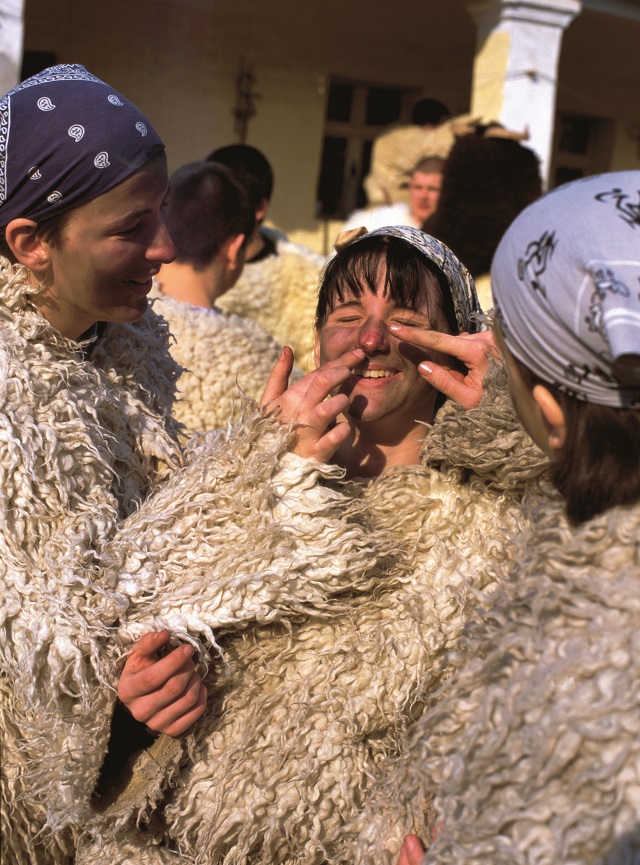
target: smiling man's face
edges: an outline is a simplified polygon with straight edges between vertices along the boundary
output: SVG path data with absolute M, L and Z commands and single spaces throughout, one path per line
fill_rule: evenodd
M 394 322 L 425 329 L 448 329 L 442 314 L 442 320 L 432 323 L 429 318 L 429 309 L 433 315 L 434 302 L 428 303 L 427 290 L 421 291 L 413 308 L 399 305 L 385 290 L 384 272 L 382 268 L 374 292 L 366 290 L 359 297 L 347 292 L 335 304 L 316 334 L 315 361 L 318 366 L 336 359 L 349 350 L 359 347 L 366 352 L 366 358 L 354 371 L 341 390 L 349 396 L 351 403 L 349 414 L 357 424 L 392 420 L 399 433 L 414 427 L 416 421 L 430 422 L 433 417 L 436 393 L 420 374 L 417 367 L 420 362 L 429 358 L 428 354 L 398 340 L 389 330 L 389 325 Z

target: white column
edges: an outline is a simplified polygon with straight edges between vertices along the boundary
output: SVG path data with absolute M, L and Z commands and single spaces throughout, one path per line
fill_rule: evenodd
M 547 184 L 553 138 L 557 85 L 557 71 L 563 32 L 582 8 L 582 0 L 482 0 L 465 5 L 475 22 L 478 30 L 472 94 L 471 112 L 489 120 L 497 120 L 507 128 L 520 131 L 526 126 L 531 130 L 528 145 L 539 155 L 543 180 Z
M 22 61 L 24 28 L 23 20 L 24 6 L 24 0 L 0 0 L 0 97 L 18 83 Z

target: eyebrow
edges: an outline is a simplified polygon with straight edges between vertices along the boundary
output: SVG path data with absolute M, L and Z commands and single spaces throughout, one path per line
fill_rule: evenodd
M 362 302 L 360 298 L 354 298 L 354 299 L 343 301 L 338 300 L 328 314 L 350 308 L 358 308 L 362 307 Z M 404 311 L 409 312 L 417 316 L 422 317 L 425 321 L 429 322 L 429 318 L 427 313 L 410 306 L 405 306 L 394 302 L 392 309 L 392 311 Z

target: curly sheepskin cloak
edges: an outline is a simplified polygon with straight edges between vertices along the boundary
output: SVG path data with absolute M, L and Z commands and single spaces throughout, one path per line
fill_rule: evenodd
M 178 392 L 173 415 L 190 430 L 201 432 L 224 427 L 232 420 L 237 420 L 242 410 L 242 396 L 258 401 L 262 394 L 271 370 L 279 355 L 281 346 L 254 320 L 224 313 L 217 309 L 206 309 L 168 297 L 157 288 L 153 291 L 154 309 L 167 321 L 172 338 L 169 346 L 172 357 L 184 370 L 178 381 Z M 296 381 L 302 374 L 298 369 L 291 378 Z
M 177 850 L 191 863 L 321 863 L 339 848 L 342 824 L 359 811 L 377 772 L 396 751 L 407 726 L 420 715 L 429 695 L 447 673 L 443 658 L 478 605 L 478 594 L 495 587 L 499 564 L 510 559 L 511 549 L 505 538 L 519 525 L 520 501 L 525 494 L 536 492 L 547 462 L 522 431 L 511 409 L 502 370 L 494 369 L 482 407 L 466 413 L 455 406 L 445 406 L 426 438 L 422 465 L 394 468 L 373 481 L 331 486 L 358 506 L 372 543 L 384 540 L 374 581 L 358 595 L 331 601 L 334 615 L 321 617 L 312 611 L 302 620 L 224 631 L 219 640 L 224 656 L 210 680 L 211 696 L 207 712 L 192 737 L 190 757 L 162 811 L 167 849 Z M 157 860 L 140 836 L 135 862 L 161 862 L 167 851 L 157 850 Z M 313 485 L 318 463 L 299 460 L 294 463 Z M 136 849 L 135 833 L 129 832 L 120 849 Z M 171 606 L 171 580 L 166 580 L 162 601 Z M 114 848 L 108 848 L 104 861 L 112 861 Z M 386 542 L 389 536 L 394 539 L 393 556 Z M 99 861 L 95 849 L 86 860 Z M 316 543 L 326 545 L 324 533 Z
M 296 364 L 305 372 L 315 369 L 313 357 L 315 312 L 320 275 L 327 259 L 307 248 L 271 233 L 275 242 L 277 254 L 245 265 L 242 275 L 234 287 L 216 301 L 224 312 L 255 320 L 282 345 L 289 345 L 293 350 Z
M 290 430 L 250 409 L 235 427 L 196 439 L 186 452 L 180 443 L 180 428 L 170 414 L 179 370 L 169 354 L 167 325 L 150 310 L 136 324 L 108 325 L 87 359 L 82 346 L 57 333 L 30 302 L 25 271 L 0 258 L 0 492 L 2 511 L 0 534 L 0 731 L 2 738 L 2 850 L 8 861 L 20 865 L 47 865 L 72 861 L 78 836 L 87 831 L 113 835 L 121 821 L 144 818 L 181 760 L 181 743 L 160 736 L 153 747 L 154 780 L 118 814 L 100 813 L 91 799 L 107 748 L 117 680 L 128 642 L 151 629 L 166 627 L 200 647 L 202 656 L 230 621 L 237 630 L 251 623 L 286 619 L 314 610 L 321 617 L 335 595 L 367 590 L 385 543 L 373 545 L 347 500 L 316 480 L 333 472 L 324 466 L 301 473 L 295 459 L 287 460 Z M 165 606 L 162 590 L 172 587 Z
M 409 731 L 402 758 L 370 797 L 366 810 L 344 833 L 347 839 L 339 862 L 395 865 L 399 845 L 407 832 L 417 833 L 425 842 L 434 839 L 424 861 L 428 865 L 515 865 L 638 865 L 640 861 L 640 506 L 614 508 L 574 529 L 568 526 L 560 502 L 537 507 L 530 515 L 530 528 L 517 542 L 511 576 L 480 620 L 468 628 L 452 661 L 455 671 L 434 705 Z

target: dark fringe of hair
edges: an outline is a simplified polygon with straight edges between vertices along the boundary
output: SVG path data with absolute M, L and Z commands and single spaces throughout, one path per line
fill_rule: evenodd
M 414 310 L 426 293 L 430 323 L 435 329 L 446 330 L 453 334 L 459 333 L 450 287 L 444 275 L 437 266 L 411 245 L 399 238 L 383 235 L 364 239 L 345 247 L 332 258 L 325 267 L 320 284 L 315 321 L 316 330 L 321 327 L 337 302 L 342 301 L 347 293 L 359 298 L 366 290 L 375 295 L 381 262 L 385 269 L 385 292 L 399 305 Z

